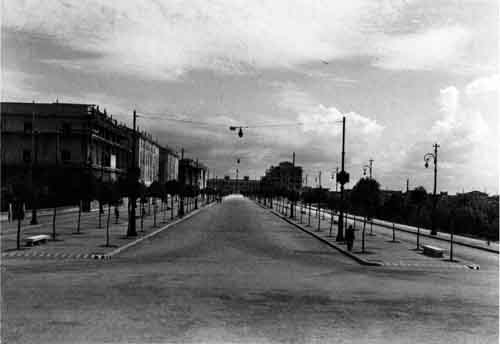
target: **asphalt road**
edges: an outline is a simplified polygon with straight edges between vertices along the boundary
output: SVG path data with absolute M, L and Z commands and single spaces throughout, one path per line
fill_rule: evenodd
M 187 343 L 443 343 L 498 343 L 498 270 L 408 270 L 361 266 L 246 199 L 233 198 L 205 210 L 157 236 L 130 249 L 111 261 L 71 261 L 10 259 L 2 262 L 2 338 L 5 343 L 142 343 L 148 342 Z

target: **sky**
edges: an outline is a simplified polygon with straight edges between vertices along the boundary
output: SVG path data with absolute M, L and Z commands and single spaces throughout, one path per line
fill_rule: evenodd
M 456 192 L 478 190 L 498 195 L 499 182 L 498 119 L 499 102 L 498 5 L 497 0 L 352 0 L 348 1 L 302 0 L 245 1 L 239 0 L 153 0 L 149 1 L 99 0 L 60 1 L 3 0 L 2 5 L 1 101 L 94 103 L 120 121 L 131 125 L 133 109 L 137 110 L 139 127 L 153 134 L 160 143 L 179 151 L 184 148 L 186 157 L 197 158 L 209 167 L 211 176 L 236 175 L 260 178 L 268 167 L 290 159 L 296 152 L 296 164 L 302 166 L 310 186 L 317 185 L 319 172 L 322 186 L 336 188 L 331 175 L 340 164 L 342 132 L 339 120 L 346 116 L 346 153 L 345 168 L 351 177 L 348 189 L 363 176 L 363 167 L 373 158 L 373 175 L 384 189 L 405 190 L 407 177 L 411 188 L 422 185 L 431 193 L 433 185 L 433 168 L 424 168 L 424 156 L 438 143 L 438 191 Z M 229 125 L 248 126 L 242 138 L 229 129 Z

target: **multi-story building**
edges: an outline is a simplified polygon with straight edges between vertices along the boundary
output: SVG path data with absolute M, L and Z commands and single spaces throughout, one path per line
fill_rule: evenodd
M 130 142 L 123 125 L 119 124 L 97 106 L 88 104 L 44 103 L 25 103 L 1 102 L 1 149 L 2 189 L 7 192 L 15 183 L 32 180 L 32 172 L 34 178 L 41 197 L 49 193 L 49 180 L 52 175 L 63 176 L 59 183 L 67 183 L 68 187 L 80 184 L 84 173 L 91 173 L 97 178 L 105 181 L 115 180 L 126 174 L 131 153 Z
M 207 186 L 206 181 L 208 168 L 205 165 L 196 160 L 185 158 L 180 160 L 179 161 L 179 180 L 182 184 L 186 185 L 190 185 L 197 186 L 202 190 Z
M 159 180 L 160 152 L 160 147 L 158 143 L 152 139 L 150 135 L 144 132 L 142 132 L 137 135 L 137 140 L 136 153 L 138 158 L 137 162 L 140 169 L 140 173 L 139 180 L 147 186 L 149 186 L 155 181 Z
M 163 184 L 169 181 L 178 180 L 179 172 L 179 158 L 178 154 L 171 149 L 167 147 L 160 147 L 159 164 L 159 181 Z
M 292 190 L 300 190 L 302 186 L 302 166 L 295 166 L 290 162 L 286 161 L 284 162 L 280 162 L 278 166 L 272 166 L 267 170 L 265 175 L 262 179 L 263 184 L 270 186 L 274 188 L 284 188 Z

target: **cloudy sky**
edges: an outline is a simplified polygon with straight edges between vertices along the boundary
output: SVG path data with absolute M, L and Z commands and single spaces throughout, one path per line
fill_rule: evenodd
M 411 188 L 421 184 L 432 191 L 432 168 L 425 169 L 423 157 L 437 141 L 440 145 L 439 156 L 438 189 L 451 192 L 476 189 L 498 194 L 498 85 L 498 2 L 494 0 L 354 0 L 346 1 L 280 0 L 266 1 L 216 0 L 173 0 L 129 1 L 119 0 L 55 1 L 3 0 L 2 5 L 2 101 L 72 102 L 97 104 L 122 122 L 131 123 L 132 110 L 137 108 L 139 126 L 157 136 L 159 141 L 176 149 L 185 148 L 186 155 L 206 162 L 214 175 L 234 174 L 237 166 L 241 175 L 261 176 L 269 165 L 290 158 L 295 150 L 297 163 L 303 166 L 312 185 L 319 170 L 323 174 L 322 185 L 332 187 L 331 174 L 340 163 L 341 128 L 337 122 L 344 114 L 347 119 L 346 168 L 354 182 L 362 176 L 362 167 L 373 157 L 374 176 L 386 189 L 403 189 L 409 176 Z M 241 140 L 228 129 L 229 125 L 251 125 Z M 183 119 L 188 122 L 168 121 L 168 117 Z

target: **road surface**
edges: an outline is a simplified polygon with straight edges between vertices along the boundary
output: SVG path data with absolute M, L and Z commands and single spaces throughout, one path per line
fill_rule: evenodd
M 147 342 L 188 343 L 434 343 L 498 343 L 498 270 L 407 270 L 360 266 L 349 258 L 302 232 L 246 199 L 234 197 L 207 209 L 109 261 L 74 261 L 11 259 L 3 261 L 2 272 L 3 305 L 2 310 L 2 336 L 5 343 L 140 343 Z

